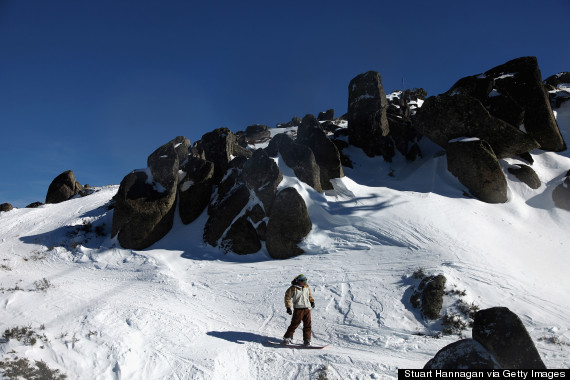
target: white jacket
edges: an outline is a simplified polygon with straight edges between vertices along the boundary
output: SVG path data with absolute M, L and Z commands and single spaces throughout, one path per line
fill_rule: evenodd
M 303 287 L 298 285 L 293 285 L 288 288 L 285 294 L 285 304 L 286 308 L 291 308 L 291 301 L 292 301 L 294 309 L 310 308 L 311 304 L 314 300 L 309 286 L 307 285 Z

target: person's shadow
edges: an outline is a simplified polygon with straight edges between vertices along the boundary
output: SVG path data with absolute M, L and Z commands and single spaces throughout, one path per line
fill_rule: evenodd
M 259 343 L 267 347 L 274 347 L 281 342 L 282 339 L 248 332 L 238 331 L 209 331 L 207 335 L 222 339 L 234 343 L 240 344 L 244 344 L 248 342 L 255 343 Z

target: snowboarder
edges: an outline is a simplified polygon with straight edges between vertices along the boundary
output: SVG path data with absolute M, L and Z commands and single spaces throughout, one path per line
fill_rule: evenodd
M 292 315 L 291 323 L 284 336 L 284 344 L 291 344 L 294 333 L 297 327 L 303 322 L 303 340 L 305 346 L 311 346 L 311 308 L 316 307 L 310 290 L 306 276 L 301 274 L 292 281 L 292 285 L 287 290 L 284 297 L 287 314 Z M 294 310 L 291 309 L 291 302 L 292 301 Z

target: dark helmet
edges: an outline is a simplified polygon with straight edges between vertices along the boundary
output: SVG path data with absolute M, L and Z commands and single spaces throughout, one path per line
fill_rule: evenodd
M 303 274 L 301 274 L 295 278 L 292 282 L 294 284 L 306 284 L 308 280 L 307 281 L 307 277 Z

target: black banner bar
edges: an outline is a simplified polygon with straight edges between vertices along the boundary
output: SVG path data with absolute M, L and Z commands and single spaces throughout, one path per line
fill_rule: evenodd
M 555 369 L 539 370 L 535 369 L 523 370 L 499 369 L 477 370 L 445 370 L 431 369 L 427 370 L 423 369 L 398 369 L 398 380 L 425 379 L 464 379 L 468 380 L 475 379 L 520 379 L 524 380 L 537 379 L 546 379 L 551 380 L 566 379 L 570 380 L 570 369 Z

